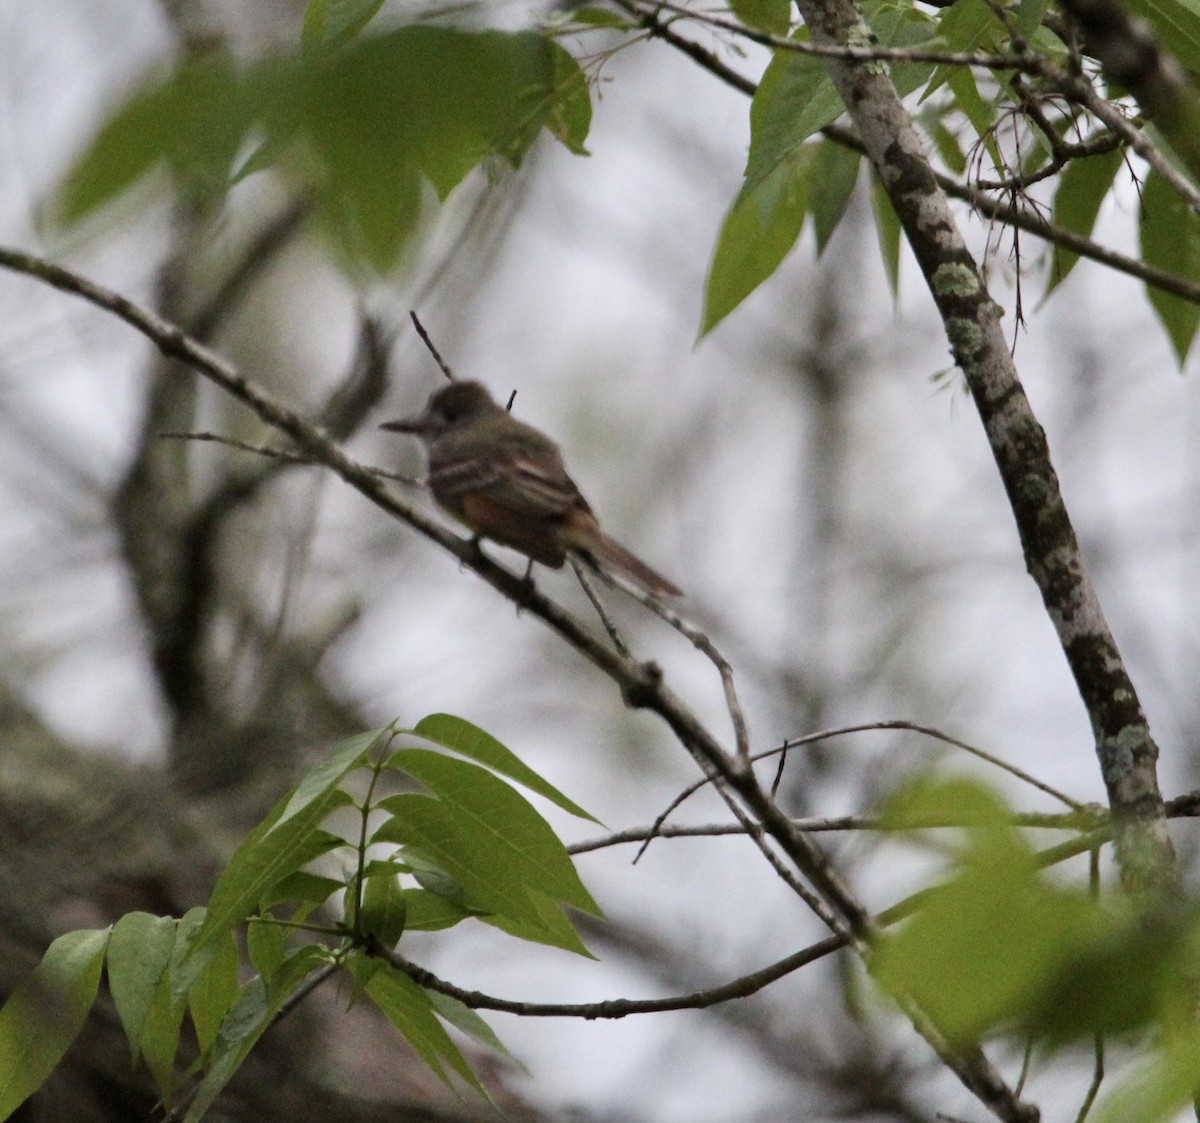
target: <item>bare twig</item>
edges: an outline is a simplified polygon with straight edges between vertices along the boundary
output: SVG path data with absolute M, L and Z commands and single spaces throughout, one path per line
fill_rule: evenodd
M 670 11 L 691 20 L 776 50 L 842 61 L 904 63 L 926 62 L 1006 71 L 1023 69 L 1026 63 L 1015 55 L 929 50 L 920 47 L 896 48 L 878 46 L 854 46 L 799 40 L 773 34 L 727 19 L 665 0 L 654 0 L 646 6 L 621 3 L 621 7 L 640 16 L 654 10 Z
M 373 943 L 367 950 L 403 972 L 423 987 L 453 997 L 473 1009 L 487 1009 L 535 1017 L 571 1017 L 587 1019 L 617 1019 L 636 1014 L 665 1012 L 688 1009 L 701 1009 L 753 994 L 779 979 L 841 948 L 845 942 L 837 937 L 831 937 L 793 954 L 757 972 L 740 977 L 727 984 L 682 995 L 656 999 L 612 999 L 594 1003 L 564 1004 L 515 1001 L 460 988 L 412 962 L 398 952 Z
M 312 457 L 271 446 L 259 445 L 207 431 L 188 432 L 165 431 L 158 434 L 161 439 L 174 439 L 216 443 L 238 450 L 300 466 L 318 466 L 321 462 Z M 366 466 L 366 470 L 378 478 L 397 482 L 410 486 L 422 488 L 426 486 L 422 479 L 405 473 L 396 472 L 372 466 Z
M 745 831 L 739 823 L 719 823 L 688 825 L 666 825 L 656 821 L 653 825 L 617 831 L 603 837 L 572 844 L 568 849 L 574 855 L 637 842 L 646 843 L 656 838 L 704 838 L 745 835 Z M 1091 831 L 1108 824 L 1108 813 L 1098 808 L 1090 813 L 1051 813 L 1025 812 L 1013 814 L 1007 822 L 1014 827 L 1064 831 Z M 820 816 L 799 818 L 792 820 L 797 829 L 812 833 L 889 831 L 894 829 L 876 815 L 849 814 L 841 816 Z M 941 815 L 932 815 L 907 825 L 913 829 L 950 829 L 979 826 L 977 820 L 948 812 Z M 644 844 L 638 851 L 639 858 L 644 848 Z
M 1105 1042 L 1103 1034 L 1097 1033 L 1094 1038 L 1093 1047 L 1093 1069 L 1091 1081 L 1077 1115 L 1074 1123 L 1084 1123 L 1094 1103 L 1104 1079 L 1105 1073 Z
M 419 336 L 429 351 L 442 372 L 449 381 L 455 381 L 455 377 L 452 371 L 446 363 L 437 348 L 433 343 L 428 333 L 420 321 L 415 311 L 410 310 L 410 318 Z
M 693 646 L 708 658 L 719 671 L 727 709 L 732 723 L 739 767 L 749 769 L 750 760 L 750 738 L 748 726 L 736 689 L 732 667 L 716 647 L 709 636 L 682 618 L 678 612 L 652 597 L 640 596 L 640 600 L 672 627 L 691 642 Z
M 754 759 L 759 760 L 791 748 L 849 734 L 870 731 L 899 730 L 915 732 L 955 747 L 1006 772 L 1032 787 L 1045 793 L 1076 812 L 1085 812 L 1086 805 L 1076 800 L 1018 767 L 990 753 L 932 727 L 900 719 L 895 719 L 831 729 L 788 740 L 783 745 L 756 755 Z
M 889 730 L 904 730 L 918 733 L 954 746 L 1007 772 L 1056 799 L 1073 810 L 1075 826 L 1080 824 L 1080 816 L 1088 816 L 1087 822 L 1093 825 L 1091 809 L 1014 765 L 934 728 L 907 721 L 895 719 L 828 729 L 785 741 L 782 745 L 751 755 L 750 762 L 755 763 L 776 755 L 783 756 L 790 749 L 856 733 Z M 683 789 L 655 820 L 633 861 L 637 862 L 672 812 L 709 782 L 707 777 L 701 777 Z
M 604 628 L 616 648 L 622 655 L 629 656 L 630 650 L 617 629 L 615 624 L 607 612 L 591 582 L 581 561 L 573 553 L 568 555 L 568 559 L 585 594 L 593 606 Z

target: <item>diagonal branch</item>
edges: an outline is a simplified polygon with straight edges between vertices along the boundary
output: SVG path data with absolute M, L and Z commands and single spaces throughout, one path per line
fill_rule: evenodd
M 875 929 L 869 913 L 846 886 L 819 845 L 787 817 L 759 783 L 747 761 L 728 754 L 703 723 L 665 683 L 657 664 L 641 663 L 614 650 L 582 626 L 578 619 L 541 594 L 533 585 L 488 559 L 471 540 L 461 539 L 387 488 L 370 470 L 345 454 L 321 427 L 310 422 L 240 373 L 234 365 L 192 338 L 174 324 L 103 287 L 36 256 L 0 246 L 0 265 L 78 296 L 120 317 L 147 337 L 166 357 L 178 359 L 251 409 L 262 420 L 289 436 L 305 454 L 327 467 L 380 508 L 403 521 L 452 554 L 505 597 L 548 626 L 617 684 L 627 706 L 647 709 L 659 716 L 706 773 L 715 772 L 723 778 L 718 790 L 731 803 L 735 797 L 755 821 L 754 840 L 764 847 L 767 835 L 813 887 L 825 906 L 820 913 L 850 945 L 860 948 L 871 942 Z M 1021 1123 L 1037 1118 L 1015 1096 L 979 1050 L 952 1050 L 920 1011 L 911 1007 L 905 1010 L 914 1026 L 969 1089 L 1003 1119 Z
M 1028 570 L 1039 588 L 1092 726 L 1098 758 L 1114 817 L 1118 860 L 1126 887 L 1163 899 L 1178 887 L 1179 873 L 1166 825 L 1156 771 L 1158 748 L 1104 614 L 1063 499 L 1045 435 L 1021 384 L 999 324 L 998 311 L 954 221 L 947 198 L 938 185 L 918 131 L 903 106 L 889 75 L 882 68 L 830 60 L 826 65 L 897 214 L 943 320 L 950 347 L 975 402 L 1012 509 Z M 817 41 L 860 42 L 870 32 L 851 0 L 799 0 L 802 15 Z

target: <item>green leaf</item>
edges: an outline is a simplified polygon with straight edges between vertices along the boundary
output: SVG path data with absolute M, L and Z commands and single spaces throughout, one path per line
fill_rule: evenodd
M 794 160 L 796 151 L 815 133 L 834 121 L 843 111 L 844 107 L 821 59 L 792 52 L 779 51 L 765 70 L 751 104 L 751 144 L 742 195 L 751 193 L 782 164 Z M 803 41 L 808 39 L 807 29 L 800 29 L 793 38 Z
M 333 810 L 351 803 L 348 793 L 336 788 L 307 803 L 304 809 L 266 832 L 256 829 L 237 850 L 219 879 L 208 907 L 206 918 L 193 946 L 193 952 L 232 930 L 256 911 L 260 902 L 279 881 L 292 874 L 311 857 L 312 834 Z
M 882 812 L 886 828 L 921 829 L 954 817 L 967 823 L 954 834 L 938 831 L 939 843 L 957 852 L 949 881 L 925 893 L 921 911 L 896 932 L 880 938 L 871 960 L 872 975 L 892 994 L 914 999 L 953 1042 L 970 1045 L 996 1029 L 1019 1029 L 1050 1046 L 1091 1040 L 1096 1033 L 1122 1033 L 1169 1021 L 1186 998 L 1193 956 L 1186 952 L 1192 921 L 1155 925 L 1151 931 L 1134 912 L 1100 904 L 1082 889 L 1057 885 L 1040 871 L 1035 855 L 1012 823 L 1012 812 L 994 791 L 971 780 L 923 780 L 904 786 Z
M 1194 74 L 1200 70 L 1200 0 L 1130 0 L 1128 6 L 1130 11 L 1148 20 L 1164 46 L 1183 67 Z
M 305 13 L 301 36 L 301 46 L 306 53 L 327 52 L 335 51 L 355 38 L 383 6 L 384 0 L 311 0 Z
M 452 1087 L 445 1065 L 457 1072 L 468 1084 L 486 1098 L 487 1093 L 463 1056 L 435 1015 L 432 1002 L 427 992 L 407 976 L 386 964 L 380 964 L 363 983 L 363 989 L 378 1008 L 414 1048 L 430 1068 L 447 1086 Z
M 133 912 L 122 917 L 113 928 L 107 952 L 107 971 L 109 987 L 117 1013 L 130 1044 L 132 1064 L 136 1064 L 141 1052 L 144 1029 L 152 1005 L 171 963 L 176 936 L 176 921 L 169 917 L 158 917 L 142 912 Z
M 1141 251 L 1145 261 L 1189 281 L 1200 282 L 1200 219 L 1156 171 L 1148 173 L 1143 189 L 1140 222 Z M 1200 322 L 1200 306 L 1147 284 L 1147 295 L 1167 331 L 1181 367 L 1186 359 Z
M 332 953 L 320 944 L 308 944 L 299 948 L 286 958 L 271 981 L 270 991 L 273 1003 L 280 1005 L 293 995 L 298 987 L 317 969 L 326 967 L 333 962 Z
M 202 1054 L 207 1056 L 216 1044 L 221 1025 L 239 997 L 240 987 L 239 973 L 240 967 L 237 943 L 232 933 L 228 933 L 213 945 L 213 953 L 207 964 L 186 995 L 188 1008 Z
M 437 801 L 416 793 L 388 797 L 378 805 L 392 813 L 402 838 L 393 840 L 412 843 L 431 856 L 466 887 L 471 888 L 460 869 L 445 861 L 455 843 L 448 839 L 417 837 L 438 821 L 455 821 L 455 832 L 465 845 L 456 857 L 471 857 L 490 866 L 493 874 L 533 888 L 593 915 L 599 915 L 598 907 L 579 878 L 568 852 L 543 818 L 517 791 L 485 769 L 430 750 L 408 749 L 392 758 L 394 765 L 416 779 L 438 797 Z M 426 830 L 416 827 L 417 822 L 424 822 Z
M 471 32 L 436 26 L 410 26 L 367 37 L 353 35 L 374 7 L 354 0 L 319 1 L 310 7 L 305 41 L 314 46 L 299 59 L 271 55 L 239 65 L 219 51 L 183 63 L 174 74 L 150 82 L 109 119 L 67 178 L 61 193 L 61 215 L 68 223 L 89 214 L 162 165 L 170 169 L 180 190 L 213 193 L 229 188 L 234 158 L 252 145 L 237 175 L 279 164 L 315 202 L 317 215 L 352 262 L 390 270 L 415 226 L 430 184 L 443 199 L 471 170 L 497 157 L 516 167 L 544 128 L 575 153 L 582 154 L 592 114 L 586 75 L 568 52 L 547 36 L 531 33 Z
M 935 119 L 929 126 L 931 137 L 939 155 L 953 174 L 960 175 L 965 171 L 967 164 L 967 159 L 956 135 L 939 119 Z
M 913 998 L 950 1039 L 960 1045 L 976 1043 L 986 1032 L 1021 1019 L 1060 966 L 1075 953 L 1082 938 L 1091 934 L 1092 905 L 1083 893 L 1050 892 L 1039 881 L 1030 860 L 1011 847 L 1002 845 L 976 852 L 957 878 L 930 895 L 920 913 L 896 934 L 882 938 L 870 965 L 875 978 L 891 993 Z
M 1072 160 L 1061 173 L 1053 205 L 1053 223 L 1086 237 L 1091 236 L 1101 206 L 1109 192 L 1117 172 L 1123 164 L 1124 152 L 1118 148 L 1111 152 L 1087 158 Z M 1066 279 L 1078 260 L 1078 254 L 1055 245 L 1051 275 L 1047 295 Z
M 553 64 L 553 86 L 544 94 L 545 129 L 574 154 L 581 156 L 589 155 L 585 143 L 590 129 L 592 114 L 591 98 L 586 75 L 573 56 L 558 43 L 551 41 Z
M 1091 904 L 1090 913 L 1082 913 L 1088 924 L 1070 955 L 1057 964 L 1053 976 L 1023 1014 L 1021 1024 L 1050 1047 L 1091 1039 L 1095 1033 L 1125 1035 L 1154 1027 L 1177 1026 L 1190 1019 L 1194 1012 L 1187 999 L 1195 979 L 1194 916 L 1173 916 L 1148 926 L 1142 918 L 1112 906 L 1103 911 Z
M 590 6 L 584 6 L 570 11 L 570 18 L 571 22 L 589 27 L 628 31 L 637 26 L 626 17 L 607 9 Z
M 442 713 L 424 717 L 411 732 L 423 739 L 442 746 L 487 766 L 543 796 L 570 814 L 599 824 L 599 820 L 581 808 L 524 763 L 503 744 L 486 731 L 462 718 Z
M 293 874 L 316 854 L 325 852 L 336 837 L 320 830 L 320 825 L 334 810 L 351 802 L 349 795 L 338 786 L 349 772 L 362 764 L 370 752 L 393 735 L 389 729 L 355 736 L 339 745 L 331 755 L 310 771 L 293 793 L 285 797 L 235 851 L 214 890 L 203 924 L 192 946 L 192 953 L 248 918 L 279 882 Z
M 365 878 L 361 913 L 356 926 L 361 933 L 371 935 L 387 948 L 394 948 L 401 938 L 406 926 L 407 906 L 398 877 L 393 873 L 381 873 Z
M 887 0 L 881 2 L 864 4 L 863 8 L 871 27 L 880 43 L 893 48 L 914 47 L 930 44 L 935 38 L 940 26 L 931 18 L 910 5 L 894 5 Z M 890 69 L 893 82 L 902 98 L 929 82 L 936 69 L 934 64 L 922 62 L 893 64 Z
M 477 164 L 497 155 L 516 167 L 544 125 L 579 152 L 590 121 L 590 101 L 582 72 L 557 43 L 534 33 L 465 32 L 443 27 L 415 26 L 360 40 L 338 55 L 334 66 L 307 68 L 301 75 L 299 105 L 294 117 L 275 126 L 286 135 L 303 135 L 316 158 L 319 172 L 316 182 L 323 217 L 351 256 L 383 271 L 392 267 L 416 221 L 424 178 L 442 200 Z
M 772 275 L 797 241 L 807 212 L 812 168 L 817 149 L 815 145 L 804 145 L 773 166 L 769 174 L 756 179 L 752 188 L 749 179 L 723 221 L 706 285 L 701 334 L 709 332 L 765 280 Z
M 912 831 L 945 824 L 948 817 L 961 821 L 971 828 L 1010 829 L 1011 814 L 1006 804 L 992 788 L 978 782 L 964 778 L 945 779 L 934 776 L 918 776 L 902 785 L 892 793 L 880 813 L 881 829 L 893 831 Z
M 287 948 L 287 934 L 283 927 L 269 920 L 258 920 L 248 924 L 246 932 L 247 952 L 251 963 L 256 971 L 264 980 L 270 992 L 273 976 L 284 960 Z
M 170 970 L 172 985 L 172 1000 L 181 1007 L 186 1004 L 188 992 L 203 972 L 215 953 L 215 945 L 210 942 L 202 948 L 196 949 L 196 939 L 202 929 L 207 910 L 202 907 L 191 908 L 179 921 Z
M 239 76 L 229 55 L 216 51 L 189 60 L 167 78 L 149 82 L 112 116 L 66 177 L 58 202 L 58 218 L 70 225 L 105 205 L 153 169 L 166 165 L 181 186 L 217 190 L 226 182 L 241 140 L 251 121 L 251 112 L 243 97 Z
M 427 750 L 411 749 L 392 759 L 439 798 L 416 794 L 392 795 L 378 805 L 393 815 L 375 834 L 375 840 L 395 842 L 416 848 L 463 889 L 465 907 L 519 921 L 541 941 L 564 947 L 557 925 L 547 926 L 536 894 L 596 914 L 599 910 L 579 879 L 567 851 L 544 820 L 513 788 L 481 767 Z
M 1136 1068 L 1103 1102 L 1095 1119 L 1096 1123 L 1167 1123 L 1180 1117 L 1180 1112 L 1192 1105 L 1196 1093 L 1197 1075 L 1200 1070 L 1200 1032 L 1194 1025 L 1165 1038 L 1151 1057 Z
M 508 1051 L 496 1034 L 478 1013 L 459 1000 L 448 995 L 435 991 L 425 991 L 434 1010 L 441 1018 L 477 1042 L 508 1057 Z
M 854 150 L 829 140 L 819 142 L 811 173 L 812 183 L 820 186 L 818 190 L 810 190 L 810 204 L 817 243 L 818 254 L 822 254 L 829 240 L 844 214 L 854 191 L 863 157 Z
M 248 983 L 222 1023 L 203 1078 L 184 1118 L 184 1123 L 199 1123 L 220 1093 L 236 1073 L 245 1058 L 274 1018 L 275 1008 L 268 1002 L 266 989 L 261 978 L 255 978 Z
M 995 125 L 995 112 L 992 104 L 985 100 L 980 93 L 974 74 L 968 68 L 951 66 L 945 68 L 946 84 L 953 94 L 955 107 L 965 116 L 978 137 L 983 139 L 995 170 L 1001 175 L 1004 168 L 1004 158 L 997 143 Z
M 745 25 L 771 34 L 782 36 L 786 35 L 790 26 L 791 0 L 729 0 L 730 11 Z
M 950 50 L 964 52 L 974 51 L 985 48 L 998 49 L 1007 39 L 1007 30 L 985 0 L 957 0 L 954 4 L 942 9 L 936 23 L 938 39 Z
M 324 166 L 340 189 L 353 189 L 356 181 L 366 180 L 370 198 L 381 192 L 385 182 L 393 187 L 406 168 L 425 174 L 443 200 L 472 168 L 494 153 L 517 165 L 555 107 L 561 93 L 578 106 L 581 72 L 554 42 L 535 33 L 465 32 L 434 26 L 414 26 L 361 41 L 339 56 L 335 67 L 310 68 L 304 75 L 303 130 L 317 147 Z M 334 164 L 338 159 L 350 161 L 344 168 Z
M 323 904 L 335 893 L 345 888 L 345 883 L 341 880 L 301 870 L 286 877 L 274 885 L 268 893 L 260 900 L 260 907 L 265 910 L 279 904 L 302 902 L 313 905 Z
M 796 242 L 806 215 L 817 207 L 816 197 L 822 196 L 823 221 L 828 224 L 838 212 L 843 184 L 823 182 L 813 170 L 814 152 L 808 138 L 838 118 L 845 109 L 821 59 L 781 49 L 768 66 L 751 104 L 751 143 L 744 184 L 722 225 L 707 282 L 701 336 L 711 330 L 776 269 Z M 875 3 L 870 25 L 884 46 L 911 46 L 931 39 L 934 29 L 930 21 L 912 8 L 894 8 Z M 934 68 L 927 63 L 897 65 L 892 78 L 902 96 L 924 84 Z M 792 38 L 802 42 L 808 38 L 807 28 L 800 28 Z
M 424 890 L 473 915 L 483 910 L 471 905 L 468 892 L 459 881 L 449 874 L 439 862 L 412 843 L 404 848 L 404 858 L 415 878 Z M 381 825 L 385 828 L 389 827 L 390 820 Z
M 308 772 L 294 791 L 277 817 L 268 817 L 269 830 L 274 830 L 305 810 L 313 803 L 324 799 L 344 778 L 349 772 L 363 764 L 373 751 L 387 742 L 394 735 L 390 728 L 356 735 L 340 743 L 331 754 Z
M 430 931 L 447 929 L 464 920 L 476 915 L 476 911 L 455 903 L 451 900 L 423 888 L 402 890 L 406 908 L 406 927 L 410 930 Z
M 184 1009 L 184 1003 L 175 999 L 169 970 L 160 980 L 143 1026 L 141 1048 L 143 1057 L 161 1093 L 164 1103 L 170 1104 L 175 1091 L 176 1069 L 175 1063 L 180 1041 Z
M 96 998 L 109 936 L 108 930 L 77 930 L 55 938 L 35 970 L 20 984 L 0 1010 L 0 1119 L 7 1119 L 49 1077 L 81 1029 Z
M 877 235 L 886 274 L 894 297 L 898 295 L 899 285 L 900 252 L 902 228 L 885 188 L 876 174 L 872 176 L 873 185 L 872 200 Z
M 534 889 L 529 889 L 528 895 L 536 920 L 515 912 L 503 913 L 491 913 L 480 915 L 479 920 L 517 938 L 563 949 L 590 958 L 595 958 L 583 942 L 577 931 L 552 898 Z
M 1050 0 L 1019 0 L 1017 11 L 1017 27 L 1021 34 L 1027 39 L 1033 36 L 1041 26 L 1050 5 Z

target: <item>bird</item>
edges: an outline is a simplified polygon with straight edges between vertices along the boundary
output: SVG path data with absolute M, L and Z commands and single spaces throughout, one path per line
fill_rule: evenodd
M 532 561 L 558 570 L 571 552 L 582 555 L 603 572 L 627 582 L 655 599 L 683 596 L 680 590 L 602 530 L 595 514 L 566 471 L 558 445 L 541 431 L 512 417 L 480 382 L 459 380 L 433 393 L 421 415 L 381 424 L 382 430 L 417 435 L 424 443 L 428 460 L 428 486 L 437 504 L 478 536 L 517 550 Z

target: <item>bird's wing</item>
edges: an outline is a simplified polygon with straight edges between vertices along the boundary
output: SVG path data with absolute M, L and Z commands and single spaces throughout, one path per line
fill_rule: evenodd
M 463 449 L 456 450 L 458 454 L 430 463 L 429 481 L 431 488 L 441 501 L 452 508 L 466 495 L 483 492 L 491 503 L 521 515 L 550 519 L 563 515 L 573 508 L 588 508 L 577 488 L 564 469 L 557 451 L 553 446 L 532 452 L 515 442 L 492 442 L 483 454 L 462 456 Z

